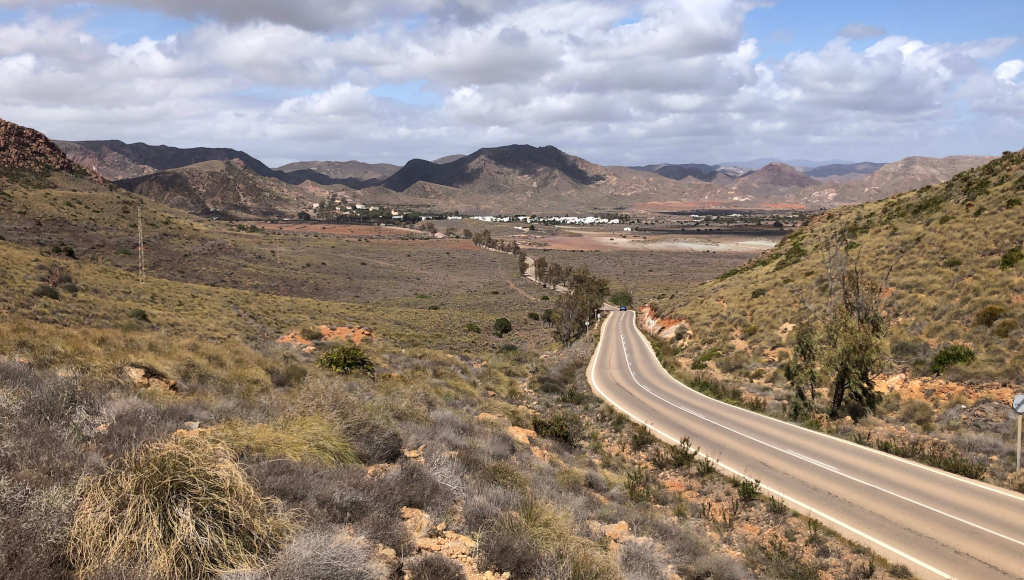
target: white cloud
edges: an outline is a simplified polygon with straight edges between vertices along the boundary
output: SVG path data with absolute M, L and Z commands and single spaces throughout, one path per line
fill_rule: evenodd
M 1017 59 L 1003 62 L 995 69 L 994 74 L 996 80 L 1013 85 L 1017 84 L 1017 78 L 1024 70 L 1024 60 Z
M 36 16 L 0 27 L 0 116 L 37 127 L 58 138 L 121 138 L 182 145 L 234 146 L 271 160 L 331 157 L 399 161 L 512 142 L 551 143 L 599 161 L 712 161 L 746 156 L 857 157 L 885 159 L 912 153 L 968 152 L 956 132 L 996 127 L 996 116 L 1024 112 L 1024 61 L 1008 60 L 993 69 L 983 63 L 1006 52 L 1013 39 L 982 39 L 972 43 L 934 44 L 903 36 L 886 36 L 860 51 L 851 40 L 879 31 L 849 28 L 819 49 L 792 53 L 777 61 L 762 60 L 757 39 L 744 36 L 744 20 L 755 4 L 744 0 L 652 0 L 631 4 L 607 0 L 429 1 L 385 3 L 314 0 L 232 2 L 226 1 L 100 0 L 197 18 L 195 26 L 165 38 L 143 38 L 127 43 L 99 41 L 85 21 Z M 420 85 L 443 98 L 441 104 L 407 105 L 374 96 L 373 87 Z M 0 0 L 0 5 L 27 3 Z

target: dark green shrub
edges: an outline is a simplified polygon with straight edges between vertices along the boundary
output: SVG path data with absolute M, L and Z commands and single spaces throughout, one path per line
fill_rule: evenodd
M 529 312 L 527 316 L 531 320 L 537 321 L 540 320 L 540 316 L 538 313 L 534 312 Z
M 891 575 L 895 578 L 900 579 L 912 579 L 914 576 L 911 570 L 905 565 L 899 564 L 891 567 L 889 571 Z
M 1024 254 L 1020 247 L 1014 247 L 1004 253 L 1001 259 L 1000 265 L 1000 269 L 1007 270 L 1013 268 L 1022 260 L 1024 260 Z
M 643 425 L 639 425 L 634 428 L 631 439 L 631 444 L 634 450 L 641 451 L 645 449 L 657 441 L 657 437 L 653 434 L 647 426 Z
M 632 501 L 639 503 L 643 503 L 650 502 L 653 497 L 653 487 L 656 483 L 656 478 L 647 470 L 640 466 L 638 466 L 627 473 L 625 484 L 627 494 Z
M 767 290 L 762 288 L 759 288 L 752 291 L 751 296 L 752 299 L 756 299 L 764 296 L 767 292 Z
M 748 503 L 758 498 L 760 491 L 760 481 L 758 480 L 742 479 L 735 483 L 740 500 Z
M 150 322 L 148 314 L 145 310 L 136 308 L 128 312 L 128 317 L 136 320 L 142 322 Z
M 497 336 L 501 337 L 508 333 L 512 331 L 512 323 L 506 318 L 502 317 L 495 320 L 493 326 L 494 331 Z
M 944 260 L 942 264 L 945 267 L 950 268 L 954 268 L 958 267 L 962 265 L 962 260 L 959 258 L 949 258 Z
M 541 320 L 546 323 L 553 323 L 553 309 L 545 309 L 541 316 Z
M 958 364 L 968 364 L 974 361 L 976 357 L 975 353 L 966 345 L 950 345 L 943 348 L 935 355 L 930 368 L 933 373 L 940 374 L 948 367 Z
M 331 370 L 343 374 L 349 374 L 355 372 L 363 372 L 372 375 L 375 368 L 373 363 L 363 352 L 360 348 L 351 344 L 334 347 L 322 354 L 317 363 L 319 367 Z
M 1020 198 L 1011 198 L 1006 200 L 1006 208 L 1009 209 L 1013 207 L 1021 205 L 1022 202 Z
M 574 446 L 584 437 L 584 426 L 581 418 L 576 414 L 562 411 L 554 413 L 548 419 L 538 415 L 533 417 L 532 424 L 534 431 L 540 436 L 561 441 Z
M 46 284 L 42 284 L 33 289 L 32 295 L 36 297 L 43 297 L 58 300 L 60 299 L 60 295 L 57 289 Z
M 975 317 L 974 324 L 978 326 L 982 326 L 991 327 L 996 321 L 1004 316 L 1005 310 L 1003 307 L 995 305 L 991 305 L 983 308 L 976 313 Z
M 481 331 L 481 328 L 476 324 L 471 322 L 465 325 L 465 329 L 467 332 L 478 333 L 478 335 Z

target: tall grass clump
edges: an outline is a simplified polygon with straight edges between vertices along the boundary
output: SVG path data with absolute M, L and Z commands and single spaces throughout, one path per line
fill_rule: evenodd
M 271 459 L 287 459 L 295 461 L 307 461 L 328 465 L 359 463 L 359 459 L 349 442 L 344 439 L 339 428 L 320 417 L 310 416 L 287 419 L 269 424 L 230 421 L 214 428 L 214 435 L 242 454 L 255 454 Z
M 294 529 L 293 519 L 282 510 L 278 500 L 261 497 L 249 482 L 227 446 L 195 433 L 176 436 L 168 441 L 146 446 L 128 455 L 103 475 L 83 478 L 79 485 L 81 501 L 76 511 L 71 531 L 70 555 L 74 567 L 82 578 L 139 577 L 162 579 L 181 578 L 208 578 L 232 569 L 258 567 L 281 546 Z

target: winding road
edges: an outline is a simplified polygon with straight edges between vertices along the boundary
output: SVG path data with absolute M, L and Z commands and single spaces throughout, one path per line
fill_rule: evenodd
M 904 563 L 921 578 L 994 580 L 1024 578 L 1024 495 L 968 479 L 714 400 L 683 385 L 666 372 L 658 361 L 651 346 L 637 328 L 635 311 L 610 312 L 602 327 L 599 344 L 587 370 L 588 381 L 598 395 L 670 444 L 686 436 L 707 456 L 718 461 L 720 470 L 761 481 L 763 491 L 782 499 L 795 510 L 819 519 L 847 538 L 870 547 L 893 562 Z

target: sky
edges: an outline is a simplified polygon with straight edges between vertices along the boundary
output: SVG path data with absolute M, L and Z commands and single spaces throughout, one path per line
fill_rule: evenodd
M 722 0 L 654 0 L 638 2 L 602 0 L 121 0 L 0 0 L 0 118 L 35 128 L 58 140 L 114 139 L 178 146 L 234 147 L 275 165 L 297 160 L 356 160 L 399 163 L 515 143 L 551 145 L 601 164 L 714 163 L 761 158 L 887 162 L 912 155 L 993 154 L 1024 148 L 1024 5 L 1018 0 L 861 0 L 857 2 Z

